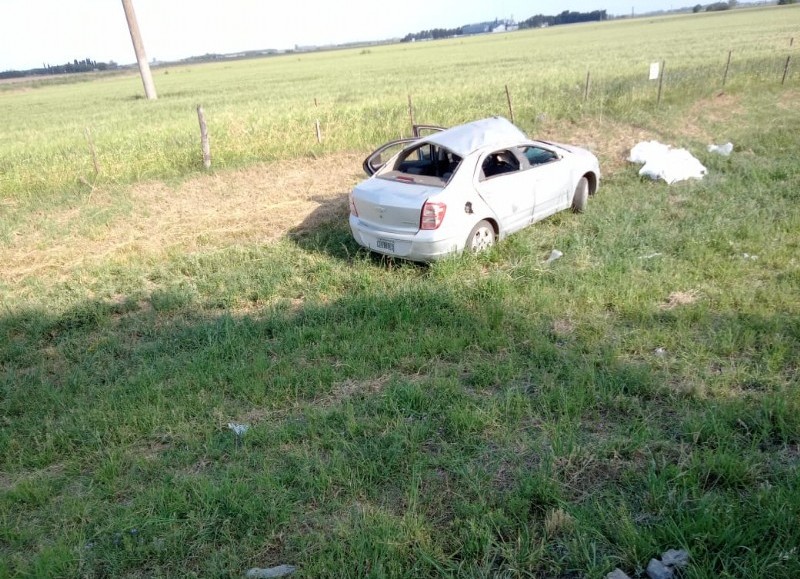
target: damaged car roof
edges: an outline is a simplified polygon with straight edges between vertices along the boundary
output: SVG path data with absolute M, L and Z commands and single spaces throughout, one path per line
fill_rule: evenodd
M 441 146 L 463 157 L 485 146 L 494 145 L 505 145 L 514 142 L 527 140 L 527 136 L 509 121 L 502 117 L 491 117 L 455 127 L 436 133 L 425 138 L 424 141 Z

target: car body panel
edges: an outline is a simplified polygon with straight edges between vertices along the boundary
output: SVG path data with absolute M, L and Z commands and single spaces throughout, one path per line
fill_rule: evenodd
M 490 118 L 434 133 L 418 139 L 407 139 L 400 151 L 382 164 L 372 176 L 355 187 L 350 196 L 351 212 L 349 222 L 354 238 L 360 245 L 376 252 L 417 261 L 429 261 L 463 251 L 470 231 L 483 219 L 492 223 L 499 239 L 557 212 L 570 207 L 576 186 L 582 177 L 589 176 L 592 195 L 599 186 L 600 172 L 597 158 L 590 152 L 575 146 L 532 140 L 504 118 Z M 435 230 L 420 229 L 422 213 L 426 202 L 443 204 L 447 207 L 444 218 Z M 452 173 L 432 172 L 440 160 L 431 156 L 445 157 L 452 164 L 459 161 Z M 495 172 L 500 161 L 506 162 L 502 170 Z

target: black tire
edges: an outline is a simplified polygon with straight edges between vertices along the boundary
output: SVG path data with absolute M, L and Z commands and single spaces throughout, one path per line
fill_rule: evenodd
M 471 253 L 479 253 L 484 251 L 493 246 L 495 242 L 496 234 L 494 229 L 490 222 L 483 220 L 475 225 L 471 231 L 466 241 L 465 250 Z
M 582 213 L 585 209 L 589 195 L 589 183 L 587 177 L 582 177 L 578 182 L 573 196 L 571 208 L 574 213 Z

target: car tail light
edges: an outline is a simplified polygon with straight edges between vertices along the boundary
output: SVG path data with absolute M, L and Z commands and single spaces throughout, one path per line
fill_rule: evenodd
M 434 230 L 439 228 L 445 216 L 446 210 L 446 204 L 438 202 L 434 202 L 426 201 L 422 210 L 420 224 L 420 229 L 425 230 Z
M 352 192 L 349 195 L 349 204 L 350 214 L 354 216 L 358 217 L 358 212 L 356 208 Z

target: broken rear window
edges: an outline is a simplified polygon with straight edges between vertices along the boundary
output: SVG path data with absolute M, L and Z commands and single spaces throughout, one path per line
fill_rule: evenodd
M 404 182 L 444 187 L 455 172 L 461 162 L 461 157 L 442 147 L 429 143 L 422 143 L 407 150 L 398 157 L 393 167 L 388 171 L 380 175 L 380 178 Z

